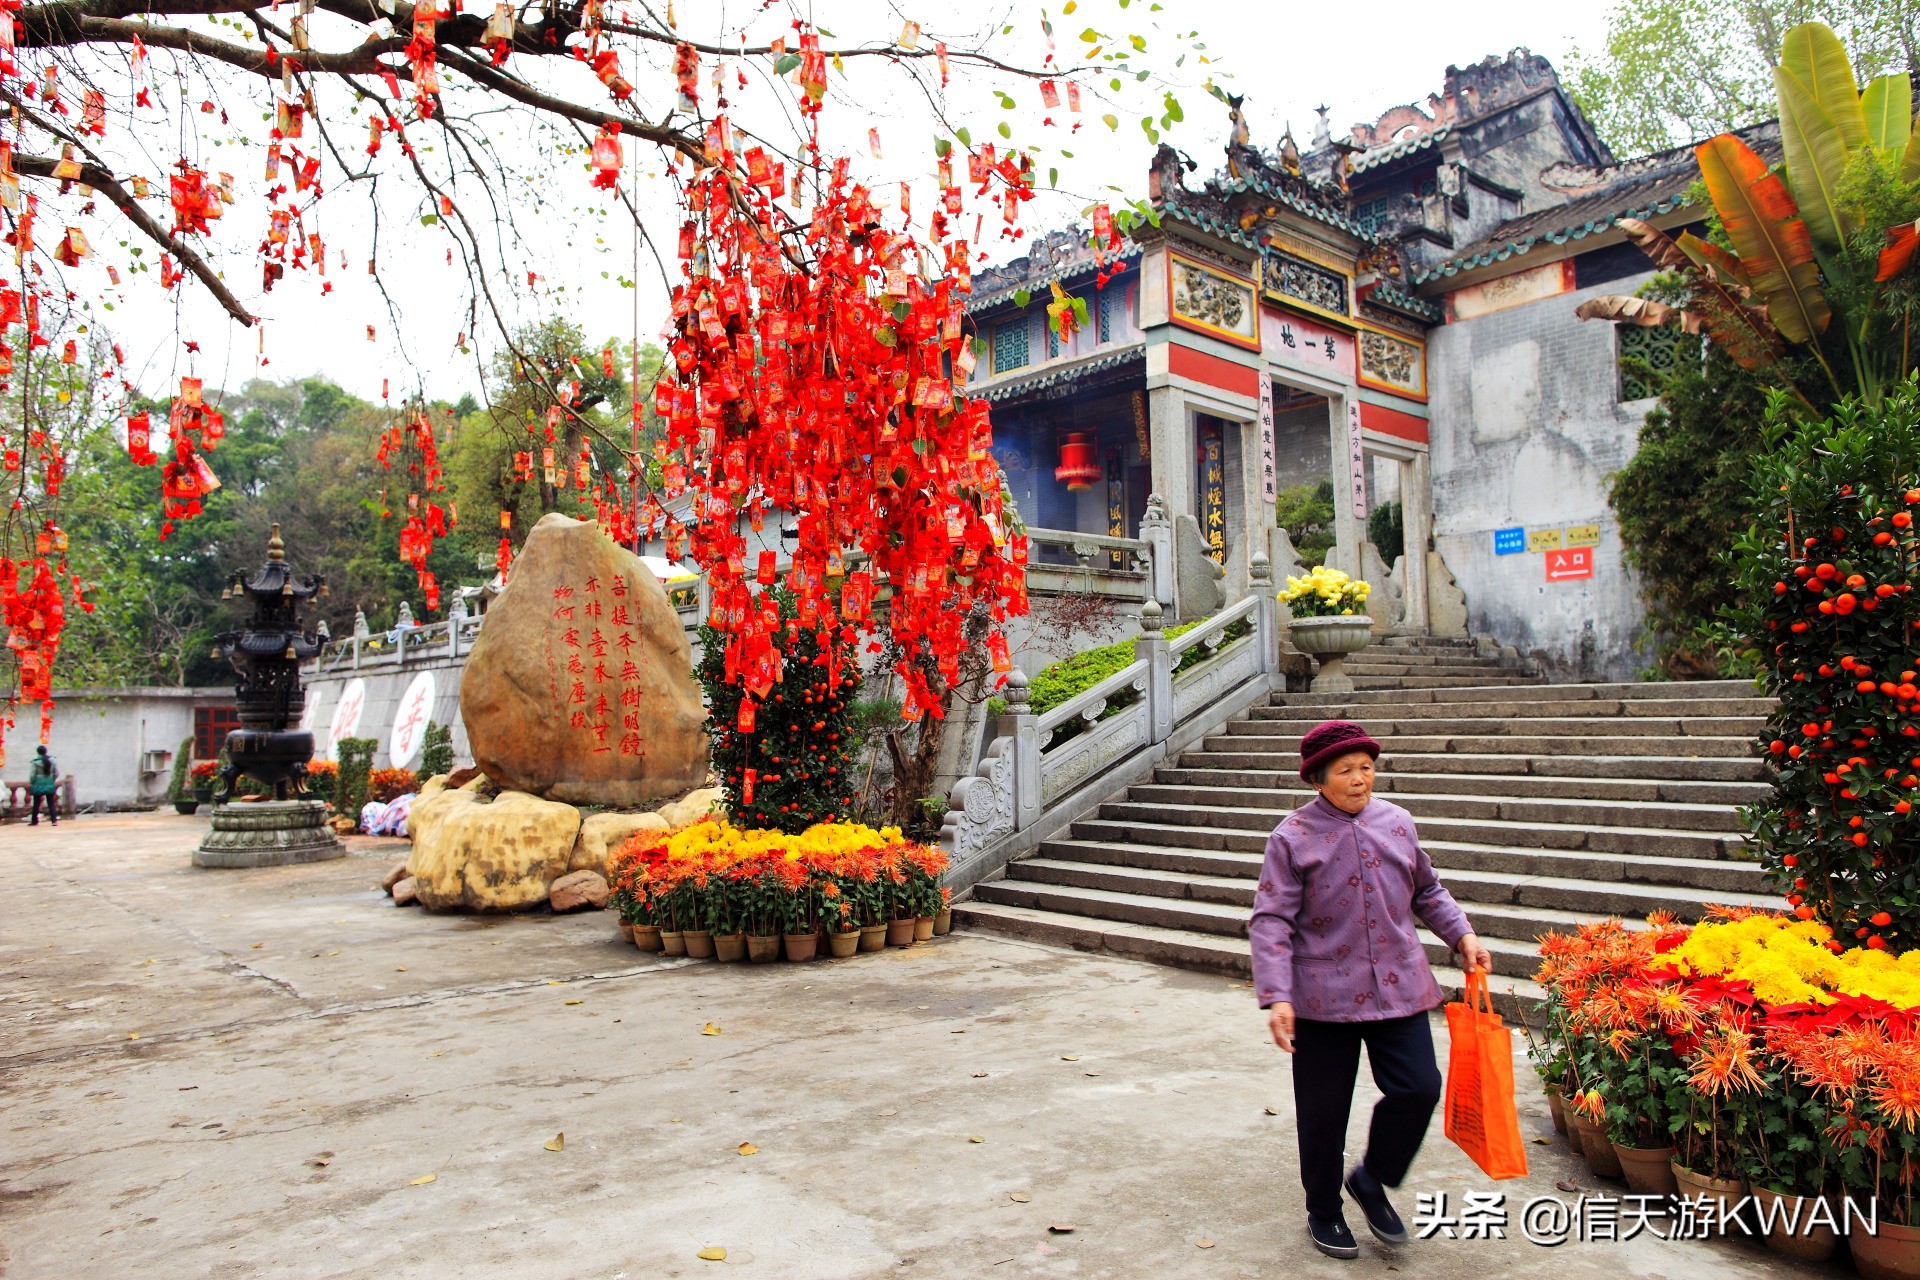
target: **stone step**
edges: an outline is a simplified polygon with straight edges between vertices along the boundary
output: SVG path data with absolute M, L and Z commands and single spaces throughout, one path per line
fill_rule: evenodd
M 1635 801 L 1553 800 L 1482 796 L 1437 796 L 1395 792 L 1395 801 L 1417 818 L 1438 817 L 1618 827 L 1657 826 L 1664 829 L 1710 832 L 1744 832 L 1746 828 L 1735 809 L 1729 805 L 1670 803 L 1654 806 Z M 1274 821 L 1314 799 L 1316 793 L 1304 788 L 1199 786 L 1146 783 L 1129 788 L 1128 800 L 1173 805 L 1181 803 L 1274 810 Z
M 1494 754 L 1464 755 L 1441 752 L 1396 752 L 1382 756 L 1381 772 L 1404 774 L 1459 774 L 1470 773 L 1556 777 L 1745 782 L 1766 780 L 1765 766 L 1758 758 L 1596 754 Z M 1260 740 L 1247 737 L 1214 736 L 1204 741 L 1202 750 L 1183 753 L 1181 767 L 1271 770 L 1297 777 L 1300 761 L 1297 751 L 1256 749 Z
M 1141 879 L 1106 878 L 1129 888 L 1025 878 L 995 881 L 975 887 L 977 901 L 1122 921 L 1128 923 L 1244 939 L 1251 906 L 1234 906 L 1178 896 L 1179 877 L 1148 878 L 1154 873 L 1141 873 Z M 1494 935 L 1480 935 L 1493 958 L 1494 974 L 1529 979 L 1540 966 L 1537 939 L 1520 940 Z M 1415 930 L 1435 970 L 1452 962 L 1452 953 L 1443 941 L 1423 927 Z M 1098 873 L 1080 872 L 1084 879 L 1099 879 Z
M 1636 801 L 1649 804 L 1670 802 L 1713 805 L 1745 805 L 1762 799 L 1770 792 L 1766 783 L 1639 779 L 1559 778 L 1496 774 L 1428 774 L 1382 771 L 1376 778 L 1376 792 L 1400 803 L 1403 795 L 1479 795 L 1508 798 Z M 1299 787 L 1297 772 L 1181 766 L 1156 768 L 1154 782 L 1193 787 Z
M 1552 823 L 1488 819 L 1460 819 L 1436 816 L 1419 819 L 1421 839 L 1657 857 L 1726 858 L 1740 856 L 1744 838 L 1736 834 L 1677 831 L 1664 828 L 1627 826 L 1590 828 Z M 1112 827 L 1157 833 L 1143 840 L 1184 839 L 1193 831 L 1212 833 L 1215 847 L 1247 848 L 1245 843 L 1225 844 L 1228 834 L 1243 842 L 1251 838 L 1260 849 L 1280 817 L 1274 810 L 1123 801 L 1102 803 L 1096 819 L 1074 824 L 1074 832 L 1113 838 Z
M 954 904 L 954 921 L 957 928 L 1088 952 L 1101 952 L 1170 966 L 1247 978 L 1252 970 L 1246 941 L 1144 925 L 1134 925 L 1045 910 L 968 900 Z M 1545 998 L 1545 990 L 1529 979 L 1496 976 L 1489 984 L 1493 1006 L 1515 1027 L 1523 1016 L 1530 1025 L 1540 1025 L 1539 1005 Z M 1450 965 L 1433 970 L 1446 1000 L 1455 1001 L 1462 997 L 1461 971 Z
M 1630 735 L 1605 735 L 1405 734 L 1393 736 L 1392 751 L 1416 754 L 1444 753 L 1462 755 L 1531 754 L 1557 756 L 1580 755 L 1675 755 L 1725 758 L 1752 757 L 1756 744 L 1749 737 L 1645 737 Z M 1282 753 L 1296 750 L 1300 739 L 1275 735 L 1267 722 L 1233 721 L 1226 724 L 1227 734 L 1204 739 L 1204 749 Z
M 1433 677 L 1430 681 L 1411 681 L 1398 675 L 1380 675 L 1354 674 L 1351 678 L 1356 691 L 1401 691 L 1405 689 L 1445 690 L 1512 686 L 1545 682 L 1545 676 L 1531 677 L 1521 675 Z
M 1518 689 L 1513 699 L 1502 701 L 1456 702 L 1418 702 L 1390 707 L 1381 712 L 1397 720 L 1502 717 L 1652 717 L 1713 716 L 1744 717 L 1763 721 L 1775 707 L 1771 700 L 1757 697 L 1743 698 L 1576 699 L 1550 697 L 1555 685 Z M 1252 708 L 1249 719 L 1297 723 L 1310 726 L 1329 717 L 1324 708 L 1283 704 Z M 1518 695 L 1536 691 L 1546 695 L 1533 700 Z M 1371 727 L 1373 720 L 1362 720 Z
M 1750 745 L 1765 727 L 1765 719 L 1755 716 L 1563 716 L 1503 715 L 1446 717 L 1396 716 L 1389 718 L 1367 718 L 1361 722 L 1369 734 L 1387 746 L 1390 739 L 1436 735 L 1542 737 L 1737 737 Z M 1244 732 L 1266 734 L 1285 734 L 1295 743 L 1317 720 L 1278 720 L 1256 717 L 1235 723 L 1258 727 Z
M 1533 685 L 1540 696 L 1558 700 L 1667 698 L 1680 697 L 1727 698 L 1752 698 L 1756 689 L 1750 681 L 1724 680 L 1720 681 L 1573 684 Z M 1336 715 L 1347 707 L 1424 702 L 1496 700 L 1518 694 L 1497 689 L 1445 688 L 1437 689 L 1407 688 L 1339 694 L 1329 693 L 1289 693 L 1275 696 L 1274 705 L 1305 707 L 1336 707 Z
M 1436 662 L 1422 663 L 1393 660 L 1366 659 L 1356 655 L 1347 659 L 1344 665 L 1348 674 L 1357 677 L 1361 675 L 1398 677 L 1417 682 L 1445 684 L 1450 678 L 1509 675 L 1523 675 L 1527 673 L 1501 667 L 1497 662 Z
M 1588 882 L 1585 900 L 1612 883 L 1643 885 L 1669 890 L 1682 905 L 1675 913 L 1696 916 L 1702 895 L 1732 895 L 1732 899 L 1774 905 L 1759 865 L 1750 861 L 1686 858 L 1634 858 L 1600 853 L 1506 846 L 1469 841 L 1423 840 L 1422 847 L 1449 883 L 1456 874 L 1492 887 L 1498 901 L 1505 901 L 1514 880 L 1546 878 L 1558 882 Z M 1263 862 L 1264 847 L 1247 849 L 1245 839 L 1226 847 L 1209 848 L 1143 838 L 1127 839 L 1101 832 L 1076 833 L 1071 838 L 1044 842 L 1035 855 L 1049 860 L 1094 863 L 1256 881 Z

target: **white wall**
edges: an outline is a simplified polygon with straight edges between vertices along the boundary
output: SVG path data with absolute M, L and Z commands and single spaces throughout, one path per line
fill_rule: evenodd
M 110 689 L 57 690 L 49 747 L 62 775 L 74 776 L 76 804 L 116 807 L 159 802 L 165 797 L 175 753 L 182 741 L 193 734 L 195 706 L 232 706 L 235 695 L 231 688 L 120 688 Z M 3 735 L 6 763 L 0 777 L 8 781 L 24 780 L 39 739 L 40 717 L 37 707 L 21 706 L 13 729 Z M 152 773 L 142 769 L 148 751 L 164 752 Z

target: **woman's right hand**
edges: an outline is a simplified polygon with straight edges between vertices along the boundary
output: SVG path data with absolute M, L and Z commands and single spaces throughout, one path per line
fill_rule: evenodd
M 1294 1051 L 1293 1039 L 1295 1026 L 1295 1018 L 1293 1006 L 1287 1002 L 1276 1002 L 1269 1006 L 1269 1025 L 1274 1041 L 1279 1048 L 1290 1053 Z

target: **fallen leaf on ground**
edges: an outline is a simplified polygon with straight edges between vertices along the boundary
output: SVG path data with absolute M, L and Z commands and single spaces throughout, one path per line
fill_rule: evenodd
M 1101 1072 L 1097 1071 L 1088 1071 L 1083 1074 L 1087 1077 L 1097 1077 L 1101 1075 Z
M 678 1124 L 682 1123 L 682 1118 L 678 1117 L 672 1117 L 669 1122 L 674 1124 Z
M 257 943 L 252 945 L 251 949 L 262 949 L 265 943 Z
M 582 999 L 575 998 L 567 1000 L 563 1003 L 567 1006 L 576 1006 L 583 1003 Z
M 125 1034 L 129 1040 L 136 1040 L 141 1037 L 139 1032 L 129 1032 Z
M 1543 1137 L 1537 1137 L 1533 1140 L 1536 1144 L 1547 1145 L 1552 1145 L 1552 1139 Z
M 738 1154 L 742 1156 L 750 1156 L 757 1153 L 759 1149 L 756 1145 L 750 1142 L 741 1142 L 737 1148 Z
M 967 1033 L 965 1029 L 956 1029 L 951 1031 L 951 1035 L 952 1034 L 958 1035 Z
M 1078 1055 L 1062 1055 L 1061 1061 L 1073 1062 L 1079 1060 Z
M 711 1022 L 707 1022 L 703 1027 L 701 1031 L 701 1035 L 716 1036 L 722 1034 L 721 1028 Z
M 1016 1203 L 1029 1203 L 1031 1199 L 1030 1193 L 1022 1191 L 1010 1192 L 1010 1199 Z
M 197 1090 L 199 1086 L 195 1085 L 189 1085 L 187 1086 L 180 1086 L 178 1091 L 188 1091 Z
M 886 1109 L 879 1112 L 878 1114 L 883 1117 L 889 1117 L 897 1115 L 898 1113 L 897 1109 Z
M 1203 1237 L 1198 1239 L 1194 1242 L 1195 1246 L 1200 1249 L 1210 1249 L 1215 1247 L 1215 1243 L 1212 1239 Z
M 563 980 L 549 980 L 546 985 L 565 985 Z
M 564 1150 L 564 1132 L 560 1132 L 551 1140 L 543 1144 L 545 1150 L 552 1152 L 559 1152 Z
M 1050 1233 L 1059 1234 L 1067 1234 L 1072 1233 L 1077 1229 L 1073 1224 L 1054 1223 L 1049 1225 L 1048 1229 Z
M 316 1168 L 323 1168 L 328 1166 L 330 1162 L 328 1159 L 314 1158 L 305 1162 L 310 1166 Z
M 968 1142 L 976 1144 L 984 1143 L 986 1139 L 982 1136 L 974 1135 L 969 1137 Z
M 1279 1113 L 1275 1108 L 1267 1107 L 1264 1110 L 1264 1114 L 1271 1116 L 1277 1116 Z
M 722 1247 L 715 1246 L 701 1249 L 696 1256 L 702 1260 L 713 1261 L 724 1261 L 727 1256 L 727 1251 Z
M 989 1073 L 985 1071 L 977 1071 L 972 1074 L 973 1078 L 982 1078 L 987 1077 Z
M 437 1174 L 430 1173 L 412 1180 L 409 1185 L 417 1186 L 431 1183 L 437 1180 Z
M 1570 1179 L 1557 1181 L 1555 1185 L 1560 1190 L 1566 1192 L 1574 1192 L 1579 1189 L 1576 1181 Z
M 918 1005 L 914 1007 L 916 1011 L 924 1011 L 930 1009 L 930 1005 Z

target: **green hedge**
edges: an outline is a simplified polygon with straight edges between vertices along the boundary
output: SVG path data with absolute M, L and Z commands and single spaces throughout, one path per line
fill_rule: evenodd
M 1067 702 L 1127 667 L 1135 660 L 1135 642 L 1131 639 L 1079 653 L 1049 666 L 1031 680 L 1028 711 L 1038 716 Z M 1214 651 L 1201 644 L 1186 650 L 1173 668 L 1176 675 L 1204 661 Z M 1138 693 L 1128 689 L 1110 698 L 1100 720 L 1117 713 L 1137 700 Z M 1252 623 L 1242 618 L 1225 627 L 1222 646 L 1251 633 Z M 1085 720 L 1077 720 L 1055 730 L 1053 745 L 1070 739 L 1087 728 Z M 1207 621 L 1203 619 L 1164 630 L 1164 635 L 1171 641 Z M 994 698 L 989 701 L 989 713 L 997 715 L 1006 710 L 1004 699 Z

